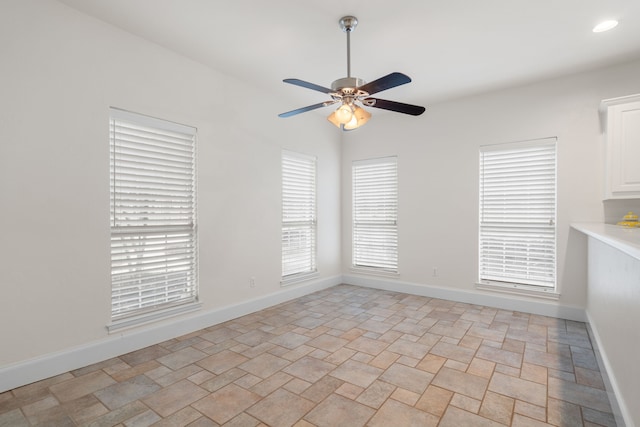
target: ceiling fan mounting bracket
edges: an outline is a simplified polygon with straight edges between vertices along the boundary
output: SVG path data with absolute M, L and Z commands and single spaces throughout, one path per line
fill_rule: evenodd
M 358 22 L 357 18 L 353 16 L 343 16 L 339 21 L 340 26 L 343 31 L 346 32 L 350 32 L 354 31 L 357 26 Z

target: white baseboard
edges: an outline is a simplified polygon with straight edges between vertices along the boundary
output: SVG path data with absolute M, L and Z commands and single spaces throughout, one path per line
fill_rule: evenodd
M 386 278 L 369 276 L 343 275 L 343 283 L 417 295 L 491 307 L 577 321 L 586 322 L 586 314 L 583 308 L 562 305 L 544 300 L 536 301 L 532 299 L 524 299 L 504 294 L 444 288 L 429 285 L 398 281 L 391 278 Z
M 96 363 L 174 338 L 242 316 L 321 290 L 343 283 L 341 275 L 312 281 L 308 283 L 284 288 L 277 292 L 222 308 L 204 311 L 182 318 L 173 319 L 150 326 L 111 334 L 107 338 L 3 367 L 0 367 L 0 393 L 28 384 Z
M 595 354 L 600 368 L 615 419 L 618 426 L 623 427 L 634 427 L 633 420 L 620 390 L 609 360 L 606 353 L 596 327 L 587 311 L 588 324 L 588 328 L 593 345 Z

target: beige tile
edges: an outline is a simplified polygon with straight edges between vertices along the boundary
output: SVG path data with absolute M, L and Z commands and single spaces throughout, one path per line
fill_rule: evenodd
M 434 376 L 430 373 L 414 368 L 395 363 L 380 375 L 380 380 L 384 381 L 397 386 L 411 391 L 415 393 L 422 394 L 430 383 Z
M 486 394 L 479 411 L 479 415 L 497 422 L 507 425 L 509 425 L 511 421 L 514 409 L 514 399 L 489 391 Z
M 384 351 L 379 354 L 372 360 L 368 363 L 372 366 L 382 369 L 386 369 L 397 360 L 400 356 L 399 354 L 387 351 Z
M 359 395 L 364 391 L 364 387 L 357 386 L 347 382 L 346 382 L 339 387 L 339 388 L 335 390 L 335 393 L 353 400 L 356 400 Z
M 409 426 L 434 427 L 438 425 L 438 418 L 431 414 L 423 412 L 403 403 L 393 400 L 388 400 L 366 425 L 373 427 L 402 426 Z
M 482 399 L 487 388 L 489 381 L 485 378 L 466 373 L 461 372 L 448 368 L 444 367 L 436 375 L 432 381 L 432 384 L 448 390 L 466 395 L 478 399 Z
M 481 405 L 481 401 L 458 393 L 455 393 L 450 402 L 450 405 L 454 406 L 472 413 L 477 414 L 479 410 Z
M 547 389 L 544 385 L 521 379 L 495 372 L 489 385 L 489 390 L 520 400 L 540 406 L 546 406 Z
M 445 358 L 456 360 L 463 363 L 470 363 L 472 360 L 476 352 L 474 349 L 467 348 L 441 341 L 432 347 L 429 353 L 435 355 Z
M 447 409 L 438 426 L 441 427 L 459 427 L 463 426 L 484 427 L 503 427 L 505 426 L 494 421 L 472 413 L 465 411 L 454 406 L 449 406 Z
M 542 366 L 530 364 L 525 362 L 522 366 L 520 373 L 520 377 L 523 379 L 536 382 L 542 384 L 547 384 L 548 372 L 547 368 Z
M 356 354 L 356 351 L 344 347 L 334 352 L 323 359 L 328 362 L 333 364 L 338 365 L 344 362 L 352 357 Z
M 53 385 L 49 388 L 60 402 L 67 402 L 71 401 L 109 386 L 116 383 L 112 378 L 101 371 L 96 371 Z
M 590 369 L 582 368 L 576 365 L 575 370 L 576 382 L 580 384 L 588 386 L 594 388 L 605 390 L 604 380 L 603 382 L 602 376 L 599 371 L 595 371 Z
M 311 346 L 316 348 L 322 350 L 332 353 L 345 346 L 350 342 L 346 339 L 326 334 L 323 334 L 307 342 L 305 345 Z
M 306 390 L 302 393 L 302 397 L 313 401 L 319 403 L 336 390 L 341 386 L 344 382 L 336 378 L 329 376 L 325 376 L 318 381 L 314 383 Z
M 148 396 L 142 400 L 144 403 L 161 416 L 165 417 L 200 399 L 208 394 L 207 391 L 185 379 L 168 387 L 162 389 Z
M 279 389 L 249 408 L 246 412 L 270 426 L 281 426 L 285 427 L 293 425 L 315 406 L 315 403 L 283 389 Z
M 253 393 L 234 384 L 229 384 L 221 389 L 195 402 L 191 406 L 217 423 L 222 424 L 230 420 L 260 400 L 262 398 L 257 394 Z
M 417 402 L 420 399 L 421 395 L 417 393 L 401 388 L 397 388 L 392 394 L 390 398 L 407 405 L 413 407 Z
M 566 371 L 569 372 L 573 372 L 573 364 L 571 358 L 563 355 L 533 350 L 527 347 L 524 354 L 524 360 L 525 362 L 553 369 Z
M 258 382 L 254 385 L 250 386 L 250 390 L 255 393 L 261 396 L 265 396 L 286 384 L 295 378 L 283 372 L 279 371 L 265 380 Z M 248 384 L 245 385 L 249 386 Z
M 157 359 L 157 361 L 173 370 L 177 370 L 207 357 L 207 354 L 191 347 L 187 347 L 178 351 L 168 354 Z
M 309 356 L 305 356 L 283 369 L 283 371 L 306 381 L 313 382 L 317 381 L 324 376 L 336 368 L 336 366 L 332 364 Z
M 346 344 L 345 347 L 361 352 L 363 352 L 375 356 L 379 355 L 388 345 L 387 343 L 381 342 L 377 340 L 368 338 L 363 336 L 361 336 Z
M 224 350 L 220 352 L 207 357 L 197 362 L 197 365 L 215 374 L 221 374 L 228 370 L 237 366 L 249 360 L 247 357 L 229 350 Z
M 122 407 L 104 414 L 82 425 L 90 427 L 115 426 L 143 413 L 149 410 L 149 408 L 139 401 L 134 401 Z
M 573 404 L 565 401 L 549 398 L 547 410 L 548 416 L 547 421 L 553 425 L 567 427 L 583 427 L 581 407 L 579 405 Z
M 547 416 L 545 407 L 539 406 L 526 402 L 520 400 L 516 400 L 514 409 L 514 413 L 520 414 L 525 416 L 529 418 L 535 419 L 541 421 L 546 421 Z
M 133 401 L 141 399 L 152 393 L 158 391 L 161 387 L 155 382 L 142 374 L 127 381 L 117 383 L 95 392 L 94 394 L 105 406 L 111 410 L 121 407 Z
M 165 387 L 187 378 L 199 372 L 203 371 L 203 369 L 196 365 L 188 365 L 175 371 L 171 371 L 165 375 L 154 379 L 158 384 Z
M 493 329 L 476 324 L 471 326 L 467 332 L 467 336 L 468 335 L 479 338 L 485 340 L 489 340 L 497 342 L 503 342 L 505 337 L 506 331 L 504 331 Z
M 0 412 L 0 426 L 13 427 L 30 427 L 31 425 L 25 417 L 22 412 L 19 408 L 15 408 L 6 412 Z
M 119 382 L 128 380 L 142 374 L 145 374 L 158 368 L 161 367 L 168 370 L 166 367 L 155 360 L 150 360 L 134 365 L 133 367 L 116 372 L 110 375 L 114 380 Z
M 443 415 L 454 393 L 451 391 L 432 385 L 430 385 L 425 391 L 415 406 L 417 408 L 435 415 L 439 417 Z
M 590 387 L 580 384 L 565 381 L 554 378 L 549 378 L 548 391 L 550 397 L 555 399 L 562 400 L 600 411 L 604 412 L 611 413 L 611 408 L 606 391 L 599 389 Z
M 487 360 L 493 362 L 517 368 L 520 368 L 522 363 L 523 358 L 522 354 L 487 346 L 482 344 L 475 355 L 475 357 Z
M 202 414 L 193 408 L 188 406 L 174 413 L 169 416 L 164 418 L 153 425 L 153 427 L 181 427 L 189 425 L 199 419 L 202 418 Z
M 306 415 L 303 419 L 319 427 L 332 427 L 344 424 L 344 420 L 349 420 L 349 427 L 355 427 L 364 426 L 376 411 L 371 408 L 336 394 L 332 394 L 324 400 Z
M 513 420 L 511 426 L 514 427 L 552 427 L 551 425 L 541 421 L 526 417 L 526 416 L 518 414 L 514 414 Z
M 290 364 L 290 362 L 284 359 L 267 353 L 264 353 L 239 365 L 238 368 L 242 369 L 263 379 L 267 378 Z
M 199 386 L 210 392 L 216 391 L 225 386 L 239 379 L 246 375 L 246 372 L 240 369 L 236 368 L 232 368 L 224 373 L 204 382 Z
M 434 373 L 434 374 L 438 372 L 446 362 L 448 358 L 439 356 L 432 354 L 427 354 L 416 366 L 416 368 L 427 372 Z
M 374 381 L 371 385 L 358 396 L 356 400 L 358 402 L 371 407 L 377 409 L 381 406 L 394 391 L 396 387 L 390 384 L 380 381 Z
M 330 375 L 341 380 L 346 381 L 361 387 L 366 388 L 370 385 L 384 372 L 382 369 L 360 362 L 352 360 L 348 360 L 330 373 Z
M 421 360 L 429 352 L 430 348 L 429 346 L 417 342 L 413 342 L 402 339 L 399 339 L 387 347 L 387 351 L 410 357 L 416 359 Z
M 471 374 L 485 378 L 490 379 L 493 374 L 496 364 L 496 363 L 482 359 L 477 358 L 473 358 L 467 370 L 467 373 Z

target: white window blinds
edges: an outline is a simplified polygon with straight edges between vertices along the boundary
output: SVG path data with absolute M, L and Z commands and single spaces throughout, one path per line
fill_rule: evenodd
M 556 138 L 549 138 L 519 143 L 481 147 L 480 158 L 480 223 L 479 250 L 480 280 L 484 282 L 502 282 L 549 287 L 556 286 Z
M 354 161 L 352 166 L 353 198 L 353 246 L 352 250 L 353 266 L 377 269 L 382 271 L 397 272 L 398 268 L 398 248 L 397 225 L 398 195 L 397 157 L 388 157 L 377 159 Z
M 197 299 L 195 172 L 195 128 L 169 122 L 111 108 L 110 124 L 111 256 L 112 300 L 112 319 L 116 320 L 192 302 Z
M 287 280 L 316 271 L 316 158 L 298 153 L 283 151 L 282 156 L 282 274 L 283 280 Z

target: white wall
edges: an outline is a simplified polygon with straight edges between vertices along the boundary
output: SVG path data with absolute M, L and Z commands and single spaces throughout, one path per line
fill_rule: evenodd
M 499 303 L 497 294 L 475 290 L 478 273 L 478 152 L 481 145 L 509 142 L 554 136 L 558 138 L 558 289 L 561 295 L 559 300 L 550 302 L 528 298 L 516 298 L 520 301 L 538 302 L 545 312 L 564 316 L 572 312 L 583 312 L 586 301 L 586 247 L 579 233 L 570 231 L 570 223 L 578 221 L 603 221 L 603 142 L 601 138 L 598 107 L 602 99 L 640 92 L 640 61 L 624 65 L 512 89 L 494 92 L 431 106 L 419 117 L 376 113 L 368 124 L 356 132 L 345 134 L 342 148 L 343 232 L 343 274 L 351 276 L 351 283 L 368 279 L 349 270 L 351 237 L 348 225 L 351 220 L 351 164 L 353 160 L 392 155 L 398 155 L 399 179 L 399 274 L 395 279 L 384 278 L 387 283 L 412 284 L 414 290 L 437 290 L 440 295 L 466 295 L 465 300 L 490 302 L 493 297 L 496 305 L 505 305 L 504 298 Z M 386 99 L 394 99 L 392 89 L 379 95 Z M 438 277 L 433 277 L 433 268 L 438 268 Z
M 316 117 L 278 118 L 276 114 L 290 107 L 277 98 L 122 31 L 51 0 L 5 0 L 0 7 L 0 79 L 2 86 L 0 108 L 0 223 L 4 224 L 0 247 L 0 275 L 2 294 L 0 301 L 0 369 L 40 357 L 81 348 L 110 338 L 105 328 L 110 316 L 109 191 L 108 107 L 113 106 L 198 127 L 198 201 L 201 313 L 280 293 L 280 159 L 282 148 L 318 155 L 318 264 L 321 281 L 340 277 L 340 149 L 335 130 Z M 256 289 L 249 288 L 249 276 L 256 276 Z M 149 326 L 120 334 L 138 333 Z

